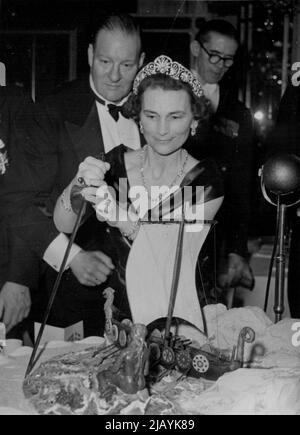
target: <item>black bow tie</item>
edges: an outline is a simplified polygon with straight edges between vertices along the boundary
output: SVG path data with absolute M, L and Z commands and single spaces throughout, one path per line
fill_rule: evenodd
M 114 104 L 107 104 L 108 110 L 110 114 L 116 122 L 117 121 L 118 121 L 120 112 L 123 116 L 122 110 L 122 106 L 118 106 Z
M 108 106 L 107 107 L 110 114 L 116 122 L 117 122 L 119 118 L 119 114 L 121 113 L 123 117 L 128 118 L 128 117 L 124 115 L 123 110 L 123 106 L 118 106 L 114 104 L 110 103 L 106 105 Z M 104 100 L 99 97 L 95 92 L 93 92 L 95 99 L 101 104 L 105 106 L 106 104 Z

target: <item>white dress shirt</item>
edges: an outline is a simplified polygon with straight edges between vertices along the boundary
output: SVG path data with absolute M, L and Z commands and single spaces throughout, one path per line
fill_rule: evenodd
M 90 85 L 93 92 L 106 104 L 102 104 L 96 100 L 96 104 L 100 122 L 105 152 L 107 153 L 116 147 L 122 144 L 134 150 L 139 149 L 140 147 L 140 135 L 136 123 L 131 119 L 124 118 L 120 112 L 118 121 L 115 121 L 113 117 L 109 114 L 107 104 L 113 104 L 106 100 L 96 91 L 91 78 L 90 79 Z M 128 98 L 128 96 L 116 105 L 122 106 Z
M 115 121 L 108 111 L 107 104 L 113 104 L 102 97 L 96 90 L 91 77 L 90 78 L 90 85 L 93 91 L 105 104 L 96 101 L 96 105 L 99 117 L 105 153 L 107 153 L 116 147 L 122 144 L 134 150 L 139 149 L 141 145 L 140 142 L 140 137 L 137 125 L 133 120 L 124 118 L 120 112 L 118 121 Z M 44 261 L 48 263 L 53 268 L 58 271 L 61 265 L 70 239 L 65 234 L 60 233 L 51 243 L 46 250 L 43 257 Z M 73 244 L 67 261 L 66 268 L 67 269 L 74 258 L 82 249 L 78 245 Z M 128 97 L 125 97 L 118 105 L 124 104 Z

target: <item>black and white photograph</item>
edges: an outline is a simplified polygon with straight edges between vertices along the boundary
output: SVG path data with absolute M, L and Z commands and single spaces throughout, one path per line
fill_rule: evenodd
M 100 430 L 133 432 L 184 431 L 199 432 L 203 415 L 300 415 L 300 0 L 0 0 L 0 415 L 100 415 Z

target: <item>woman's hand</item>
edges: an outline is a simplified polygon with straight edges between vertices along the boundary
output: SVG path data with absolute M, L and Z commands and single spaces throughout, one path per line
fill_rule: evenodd
M 97 188 L 106 183 L 104 182 L 104 178 L 106 173 L 110 168 L 110 164 L 97 159 L 93 157 L 87 157 L 80 165 L 76 176 L 72 182 L 70 188 L 70 199 L 73 211 L 77 214 L 82 202 L 82 197 L 87 201 L 93 204 L 97 203 L 96 202 L 96 194 Z
M 96 213 L 98 220 L 103 221 L 107 221 L 111 226 L 116 226 L 118 222 L 123 218 L 119 215 L 122 210 L 117 203 L 116 198 L 116 194 L 115 190 L 111 187 L 106 185 L 107 184 L 103 184 L 96 190 L 96 198 L 95 207 Z
M 80 163 L 78 171 L 75 180 L 75 184 L 80 186 L 84 185 L 87 186 L 100 187 L 103 183 L 104 178 L 106 173 L 110 168 L 110 164 L 97 159 L 93 157 L 88 157 L 81 163 Z

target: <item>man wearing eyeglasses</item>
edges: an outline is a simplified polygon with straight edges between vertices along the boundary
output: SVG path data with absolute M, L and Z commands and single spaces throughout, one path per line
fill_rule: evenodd
M 210 100 L 213 110 L 216 111 L 220 101 L 220 88 L 218 84 L 228 70 L 233 64 L 238 45 L 235 29 L 228 22 L 221 20 L 214 20 L 206 23 L 198 33 L 195 40 L 191 45 L 191 50 L 193 55 L 196 59 L 194 71 L 202 83 L 205 95 Z M 220 33 L 221 32 L 226 32 L 226 34 Z
M 191 44 L 191 51 L 194 58 L 194 73 L 199 79 L 202 84 L 205 95 L 210 102 L 212 114 L 207 128 L 191 141 L 188 146 L 188 150 L 197 158 L 210 157 L 216 161 L 223 175 L 225 192 L 225 199 L 219 215 L 217 219 L 219 223 L 218 228 L 219 261 L 218 278 L 218 285 L 224 289 L 241 284 L 248 288 L 253 288 L 253 276 L 247 260 L 247 236 L 250 211 L 251 184 L 253 152 L 253 125 L 251 113 L 237 98 L 235 92 L 227 86 L 222 79 L 234 63 L 239 44 L 236 30 L 229 22 L 222 20 L 212 20 L 203 23 L 195 39 Z

